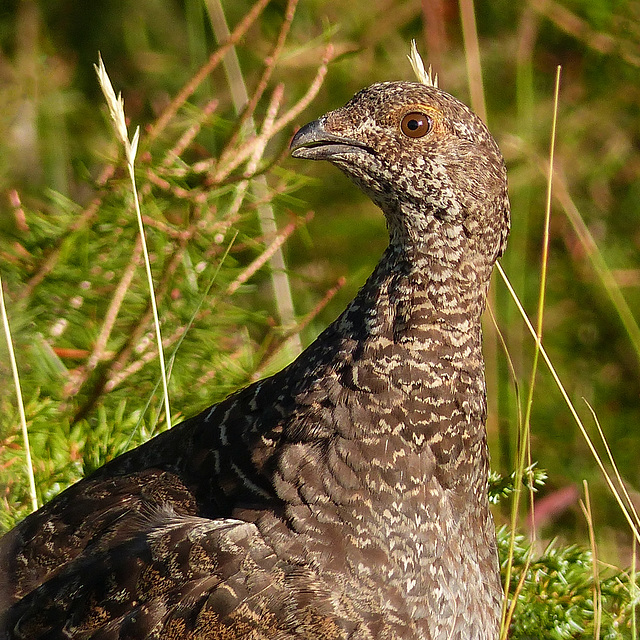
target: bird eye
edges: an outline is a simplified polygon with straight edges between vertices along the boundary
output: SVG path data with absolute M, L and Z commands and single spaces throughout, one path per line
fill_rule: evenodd
M 432 125 L 432 118 L 425 114 L 420 112 L 410 112 L 403 117 L 401 123 L 401 129 L 402 133 L 411 138 L 419 138 L 425 136 L 431 131 Z

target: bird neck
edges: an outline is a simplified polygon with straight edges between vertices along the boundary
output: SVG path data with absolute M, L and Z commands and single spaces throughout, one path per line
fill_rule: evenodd
M 341 384 L 357 392 L 348 397 L 357 406 L 349 407 L 348 419 L 336 421 L 334 427 L 340 437 L 360 443 L 363 464 L 368 464 L 376 450 L 391 458 L 410 451 L 417 456 L 416 465 L 422 457 L 430 459 L 424 469 L 442 472 L 441 482 L 448 486 L 459 484 L 473 490 L 486 483 L 486 466 L 478 461 L 487 457 L 484 425 L 486 410 L 480 321 L 488 284 L 469 266 L 445 262 L 447 255 L 436 258 L 419 247 L 392 242 L 371 276 L 333 327 L 339 348 L 328 370 L 329 378 L 339 373 Z
M 418 346 L 426 331 L 430 332 L 433 326 L 454 332 L 477 333 L 485 304 L 492 265 L 476 264 L 472 261 L 473 253 L 468 246 L 456 247 L 442 241 L 434 233 L 410 242 L 392 233 L 390 243 L 381 260 L 344 315 L 357 322 L 362 321 L 366 332 L 372 335 L 385 335 L 395 342 L 413 343 Z
M 286 497 L 289 527 L 307 536 L 307 544 L 322 557 L 345 558 L 354 565 L 354 572 L 385 570 L 391 588 L 406 589 L 421 596 L 433 590 L 427 567 L 441 557 L 451 558 L 460 551 L 443 552 L 448 547 L 491 529 L 487 497 L 488 455 L 485 430 L 486 405 L 480 322 L 487 282 L 463 266 L 457 271 L 441 257 L 425 256 L 418 248 L 392 242 L 375 270 L 345 311 L 286 373 L 295 391 L 295 409 L 285 421 L 273 476 L 275 492 Z M 349 541 L 367 537 L 366 550 Z M 331 527 L 335 522 L 342 523 L 338 538 Z M 407 573 L 417 585 L 405 587 Z
M 475 584 L 480 581 L 470 567 L 476 560 L 474 549 L 459 559 L 461 544 L 492 531 L 487 496 L 488 454 L 484 427 L 486 408 L 480 320 L 487 283 L 454 272 L 440 260 L 424 258 L 392 243 L 371 276 L 342 315 L 287 374 L 305 382 L 299 389 L 296 415 L 284 429 L 286 443 L 279 452 L 274 480 L 277 492 L 288 497 L 287 516 L 290 528 L 305 535 L 306 545 L 319 557 L 352 567 L 358 582 L 365 573 L 386 575 L 388 588 L 420 608 L 439 580 L 447 580 L 431 568 L 441 562 L 463 562 L 462 574 Z M 331 527 L 340 522 L 339 535 Z

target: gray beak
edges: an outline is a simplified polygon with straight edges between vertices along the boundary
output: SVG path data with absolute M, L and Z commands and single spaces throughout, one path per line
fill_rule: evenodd
M 316 160 L 331 160 L 337 157 L 343 157 L 347 154 L 375 153 L 372 148 L 357 140 L 341 135 L 337 135 L 328 131 L 325 127 L 326 118 L 322 117 L 301 127 L 292 139 L 290 146 L 292 157 Z

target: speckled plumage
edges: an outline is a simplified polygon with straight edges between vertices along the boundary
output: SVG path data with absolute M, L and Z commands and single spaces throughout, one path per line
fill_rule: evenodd
M 295 362 L 276 375 L 252 385 L 106 465 L 27 518 L 0 541 L 0 628 L 9 639 L 66 638 L 261 639 L 492 640 L 497 639 L 501 599 L 495 536 L 486 494 L 488 459 L 484 426 L 486 408 L 480 322 L 492 266 L 505 247 L 509 221 L 506 175 L 500 152 L 485 126 L 464 105 L 438 89 L 415 83 L 379 83 L 360 92 L 345 106 L 300 129 L 292 143 L 294 157 L 329 160 L 345 172 L 385 212 L 391 241 L 376 269 L 350 305 Z M 401 118 L 415 111 L 427 117 L 428 134 L 413 139 L 402 132 Z

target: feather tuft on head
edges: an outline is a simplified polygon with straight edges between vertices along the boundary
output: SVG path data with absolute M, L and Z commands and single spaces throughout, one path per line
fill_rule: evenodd
M 409 56 L 407 56 L 417 78 L 421 83 L 438 89 L 438 78 L 437 74 L 433 75 L 431 65 L 426 71 L 422 59 L 418 51 L 415 39 L 411 40 L 411 51 Z

